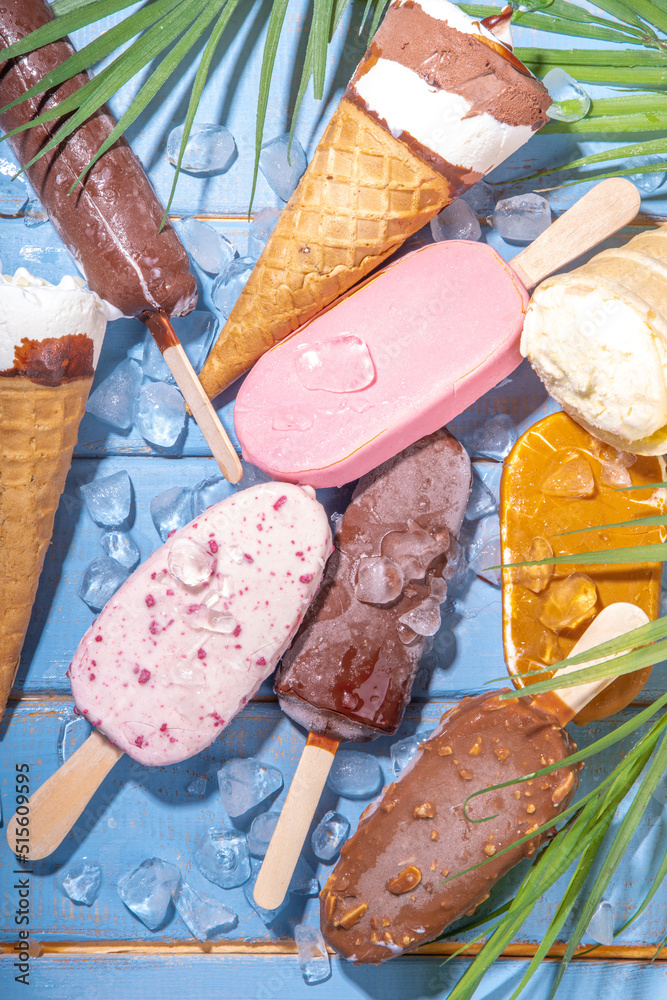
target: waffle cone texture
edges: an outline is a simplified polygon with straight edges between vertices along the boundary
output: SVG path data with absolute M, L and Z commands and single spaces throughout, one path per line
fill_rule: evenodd
M 44 560 L 51 538 L 55 514 L 71 462 L 72 453 L 93 377 L 79 379 L 57 386 L 39 385 L 21 376 L 0 378 L 0 561 L 2 568 L 0 575 L 0 717 L 3 712 L 17 671 Z
M 297 189 L 283 211 L 268 242 L 203 367 L 200 378 L 208 395 L 212 399 L 253 365 L 265 352 L 336 300 L 396 250 L 408 237 L 428 223 L 439 211 L 453 200 L 454 194 L 447 180 L 350 100 L 343 98 L 330 122 Z

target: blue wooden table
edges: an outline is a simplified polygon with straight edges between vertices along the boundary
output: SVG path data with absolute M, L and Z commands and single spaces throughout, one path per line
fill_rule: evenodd
M 319 997 L 323 1000 L 446 997 L 467 963 L 464 958 L 442 965 L 457 945 L 442 941 L 378 968 L 355 968 L 333 957 L 331 979 L 314 987 L 305 985 L 298 969 L 291 929 L 299 920 L 316 921 L 317 900 L 301 898 L 269 930 L 245 901 L 242 889 L 220 890 L 205 881 L 192 859 L 199 837 L 222 817 L 215 774 L 225 759 L 255 755 L 281 769 L 288 787 L 303 744 L 303 733 L 282 715 L 267 685 L 213 746 L 195 758 L 173 767 L 149 769 L 123 757 L 64 843 L 52 857 L 32 865 L 30 878 L 30 990 L 14 980 L 17 892 L 13 856 L 1 837 L 3 921 L 0 962 L 0 998 L 27 996 L 68 1000 L 77 995 L 112 1000 L 213 996 L 233 1000 Z M 217 470 L 200 433 L 191 420 L 183 439 L 169 451 L 152 448 L 135 431 L 119 435 L 86 414 L 48 552 L 17 682 L 0 730 L 0 789 L 5 820 L 14 812 L 15 764 L 29 763 L 33 787 L 48 777 L 89 732 L 86 722 L 75 717 L 65 670 L 93 614 L 76 593 L 84 567 L 102 553 L 98 529 L 82 505 L 78 486 L 125 469 L 135 488 L 132 531 L 144 559 L 160 542 L 149 515 L 150 498 L 172 486 L 191 486 Z M 204 217 L 245 253 L 254 146 L 254 107 L 268 3 L 256 4 L 256 16 L 239 25 L 215 67 L 197 119 L 228 124 L 236 138 L 240 155 L 228 173 L 207 179 L 182 175 L 172 214 Z M 391 773 L 390 742 L 432 727 L 452 701 L 480 690 L 489 679 L 503 675 L 499 589 L 477 578 L 457 602 L 419 676 L 413 702 L 397 736 L 361 749 L 378 757 L 386 779 Z M 647 961 L 667 929 L 667 890 L 662 889 L 638 921 L 611 946 L 571 965 L 558 994 L 564 998 L 624 1000 L 667 996 L 667 954 L 651 965 Z M 194 888 L 217 897 L 239 912 L 238 926 L 212 943 L 200 945 L 175 913 L 158 932 L 151 932 L 124 907 L 115 889 L 119 876 L 152 855 L 177 864 Z M 608 892 L 618 927 L 642 899 L 667 847 L 667 812 L 654 799 Z M 183 119 L 192 65 L 129 134 L 162 199 L 167 196 L 174 173 L 164 154 L 168 132 Z M 74 268 L 50 224 L 28 228 L 20 217 L 0 219 L 0 252 L 5 273 L 22 264 L 53 281 Z M 526 365 L 454 422 L 451 430 L 463 437 L 490 415 L 509 412 L 520 431 L 555 407 Z M 296 134 L 311 152 L 363 48 L 357 34 L 360 4 L 343 22 L 334 43 L 324 105 L 305 100 Z M 558 903 L 557 890 L 545 895 L 506 954 L 489 973 L 477 995 L 486 1000 L 506 1000 L 516 986 Z M 268 139 L 284 130 L 295 91 L 292 77 L 306 3 L 291 4 L 287 30 L 279 50 L 265 133 Z M 572 138 L 539 136 L 497 173 L 502 193 L 520 173 L 567 158 L 576 149 Z M 56 877 L 71 861 L 86 857 L 99 863 L 104 874 L 100 895 L 91 908 L 73 905 L 58 888 Z M 109 328 L 97 376 L 98 383 L 145 336 L 141 324 L 121 320 Z M 581 785 L 588 790 L 621 759 L 625 746 L 617 745 L 587 765 Z M 625 719 L 665 690 L 666 670 L 658 666 L 638 701 L 621 714 Z M 528 988 L 535 1000 L 547 997 L 557 966 L 548 959 Z M 354 823 L 365 803 L 336 798 L 327 790 L 318 815 L 335 806 Z M 667 214 L 667 201 L 660 192 L 644 204 L 640 226 L 653 225 Z M 510 898 L 524 871 L 520 866 L 492 892 L 489 910 Z M 496 515 L 467 528 L 472 545 L 499 532 Z M 574 732 L 580 746 L 600 737 L 619 722 L 614 718 Z M 584 189 L 571 187 L 548 194 L 555 212 L 563 211 Z M 497 491 L 501 466 L 482 460 L 476 466 L 492 491 Z M 280 204 L 260 175 L 254 208 Z M 485 226 L 484 235 L 508 260 L 516 253 Z M 211 279 L 200 271 L 201 308 L 209 308 Z M 329 490 L 324 498 L 330 510 L 340 509 L 347 494 Z M 205 793 L 193 796 L 187 786 L 202 774 L 207 780 Z M 134 90 L 128 87 L 115 98 L 116 113 L 126 105 Z M 323 882 L 329 869 L 321 863 L 317 871 Z M 522 32 L 518 41 L 528 45 L 532 33 Z M 90 39 L 91 31 L 76 38 L 79 45 Z M 548 44 L 568 44 L 556 36 Z M 620 243 L 637 229 L 619 235 Z

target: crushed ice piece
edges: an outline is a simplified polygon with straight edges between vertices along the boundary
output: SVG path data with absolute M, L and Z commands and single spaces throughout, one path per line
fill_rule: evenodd
M 372 755 L 354 751 L 342 751 L 336 755 L 327 779 L 327 784 L 332 791 L 345 798 L 356 799 L 370 798 L 377 792 L 382 782 L 382 772 L 378 762 Z
M 660 165 L 665 166 L 664 170 L 632 174 L 627 175 L 628 179 L 634 183 L 637 188 L 642 194 L 647 195 L 651 194 L 661 187 L 667 178 L 667 162 L 663 156 L 659 155 L 647 155 L 632 158 L 631 163 L 638 166 L 646 165 L 644 166 Z
M 251 871 L 246 836 L 237 830 L 225 829 L 221 830 L 212 828 L 202 837 L 194 854 L 195 861 L 202 874 L 210 881 L 225 889 L 233 888 L 244 884 L 250 876 Z
M 430 594 L 440 605 L 446 600 L 448 593 L 448 585 L 446 580 L 442 577 L 433 577 L 429 582 L 429 588 Z
M 602 900 L 596 909 L 591 919 L 587 928 L 587 934 L 595 941 L 602 945 L 611 946 L 613 943 L 614 933 L 613 910 L 611 903 L 606 900 Z
M 216 278 L 211 289 L 211 299 L 215 307 L 224 319 L 228 318 L 241 292 L 248 280 L 255 264 L 255 259 L 248 256 L 234 258 Z
M 280 816 L 280 812 L 267 812 L 257 816 L 253 819 L 248 837 L 248 850 L 250 854 L 256 857 L 264 857 L 266 853 L 277 823 Z
M 57 879 L 66 896 L 74 902 L 81 905 L 91 906 L 99 894 L 102 873 L 99 864 L 82 859 L 81 861 L 73 861 L 63 870 L 58 873 Z
M 203 310 L 196 310 L 184 317 L 172 317 L 171 322 L 178 339 L 195 371 L 199 373 L 208 354 L 218 329 L 218 319 L 213 313 Z M 175 380 L 151 333 L 147 330 L 140 359 L 145 376 L 154 381 L 163 381 L 175 386 Z
M 237 926 L 238 922 L 238 916 L 232 909 L 215 899 L 200 893 L 196 893 L 186 882 L 182 882 L 174 894 L 174 901 L 177 911 L 194 937 L 203 942 L 208 939 L 215 938 Z
M 395 776 L 398 776 L 417 753 L 421 743 L 428 739 L 431 731 L 426 732 L 420 732 L 397 742 L 390 746 L 390 752 L 392 764 L 392 769 Z
M 520 567 L 515 570 L 515 581 L 538 595 L 549 586 L 554 574 L 554 565 L 544 565 L 542 566 L 530 566 Z M 524 559 L 519 561 L 531 561 L 552 558 L 554 554 L 550 542 L 542 536 L 536 536 L 532 541 Z
M 512 419 L 509 415 L 502 413 L 493 416 L 476 428 L 466 439 L 466 447 L 471 457 L 482 458 L 487 458 L 497 461 L 501 461 L 508 456 L 517 438 L 516 428 Z
M 156 857 L 145 860 L 137 869 L 120 876 L 117 885 L 117 891 L 125 905 L 151 930 L 157 930 L 164 922 L 171 904 L 173 894 L 181 881 L 181 874 L 177 867 Z
M 466 586 L 469 573 L 469 568 L 464 549 L 457 539 L 451 538 L 445 566 L 442 572 L 443 577 L 447 583 L 449 596 L 453 596 L 461 594 Z
M 189 587 L 196 587 L 208 581 L 214 570 L 215 558 L 209 551 L 190 539 L 184 538 L 174 539 L 170 546 L 167 559 L 168 570 L 171 576 Z
M 495 205 L 495 196 L 492 189 L 484 180 L 480 180 L 470 188 L 461 196 L 471 207 L 477 216 L 487 217 L 492 215 Z
M 79 714 L 69 714 L 60 717 L 60 724 L 57 742 L 57 753 L 59 764 L 63 765 L 76 750 L 83 744 L 90 734 L 92 727 L 86 718 Z
M 189 782 L 185 790 L 187 794 L 195 798 L 202 798 L 206 791 L 207 783 L 207 779 L 206 775 L 199 775 Z
M 221 475 L 215 475 L 200 481 L 193 489 L 193 516 L 197 517 L 209 507 L 225 499 L 235 492 L 235 487 Z
M 346 332 L 328 340 L 299 345 L 295 358 L 296 371 L 300 381 L 309 390 L 324 390 L 334 393 L 357 392 L 369 386 L 375 379 L 375 367 L 366 341 L 355 335 Z
M 412 524 L 407 531 L 398 531 L 386 533 L 381 542 L 381 555 L 395 562 L 402 570 L 406 581 L 423 579 L 428 568 L 435 558 L 447 549 L 449 539 L 448 535 L 440 541 L 415 523 Z
M 38 199 L 30 199 L 24 207 L 24 224 L 28 227 L 35 227 L 43 224 L 50 220 L 46 210 Z
M 202 614 L 196 617 L 194 623 L 195 627 L 208 631 L 230 636 L 236 628 L 238 623 L 235 617 L 224 611 L 220 611 L 215 609 L 204 609 Z
M 581 85 L 576 81 L 562 68 L 556 67 L 547 72 L 542 81 L 553 102 L 547 111 L 548 117 L 553 120 L 568 122 L 576 122 L 586 117 L 591 107 L 591 98 Z
M 124 523 L 129 517 L 132 497 L 132 487 L 130 478 L 127 472 L 123 470 L 112 475 L 101 478 L 80 486 L 80 491 L 90 515 L 97 524 L 111 527 L 115 527 Z
M 445 208 L 431 221 L 430 226 L 433 238 L 435 242 L 454 240 L 478 241 L 481 236 L 481 227 L 476 215 L 468 202 L 461 199 L 457 199 Z
M 600 482 L 604 485 L 616 489 L 620 489 L 632 486 L 632 478 L 627 468 L 620 463 L 605 461 L 601 463 Z
M 269 927 L 285 909 L 290 901 L 290 894 L 288 890 L 282 902 L 276 909 L 269 910 L 262 907 L 254 900 L 254 891 L 255 885 L 260 868 L 260 861 L 254 861 L 252 865 L 252 872 L 250 881 L 245 884 L 243 890 L 247 901 L 265 924 Z
M 594 616 L 598 597 L 596 583 L 584 573 L 576 572 L 563 579 L 553 580 L 544 596 L 537 615 L 541 623 L 550 629 L 573 628 Z
M 239 490 L 244 490 L 260 484 L 274 481 L 262 470 L 241 458 L 241 464 L 243 473 L 243 477 L 235 487 Z
M 248 239 L 248 256 L 258 258 L 264 249 L 281 213 L 280 210 L 273 208 L 263 208 L 256 213 L 249 228 Z
M 259 168 L 272 189 L 283 201 L 287 202 L 295 190 L 307 166 L 307 157 L 301 144 L 295 136 L 290 147 L 289 142 L 289 135 L 285 133 L 270 140 L 262 145 L 259 162 Z
M 361 602 L 373 604 L 385 604 L 390 603 L 397 599 L 402 592 L 404 581 L 403 571 L 399 565 L 391 559 L 385 556 L 362 556 L 357 566 L 357 573 L 355 591 L 356 598 Z
M 242 759 L 233 759 L 226 762 L 217 773 L 223 809 L 233 819 L 242 816 L 266 801 L 268 797 L 279 791 L 283 786 L 283 777 L 279 770 L 253 757 Z
M 150 512 L 155 528 L 164 543 L 171 532 L 188 524 L 194 518 L 193 507 L 193 492 L 190 488 L 173 487 L 154 497 L 150 503 Z
M 163 447 L 169 447 L 175 444 L 185 425 L 186 419 L 185 403 L 182 395 L 176 387 L 162 382 L 154 382 L 141 386 L 135 399 L 134 419 L 137 431 L 151 444 Z
M 234 137 L 227 127 L 218 124 L 204 123 L 194 123 L 191 128 L 181 164 L 181 170 L 196 175 L 211 175 L 225 173 L 236 159 L 237 149 Z M 184 125 L 179 125 L 170 132 L 167 142 L 167 156 L 172 165 L 177 166 L 179 158 L 184 129 Z
M 77 593 L 92 610 L 100 611 L 108 601 L 128 578 L 128 571 L 115 560 L 107 556 L 102 556 L 92 561 L 85 569 Z
M 138 564 L 141 557 L 139 549 L 129 533 L 115 528 L 104 531 L 100 538 L 100 542 L 106 554 L 128 570 L 133 570 Z
M 501 570 L 498 568 L 502 561 L 500 537 L 489 540 L 479 549 L 470 563 L 470 568 L 477 576 L 496 587 L 501 587 Z
M 330 961 L 325 942 L 319 928 L 302 923 L 294 926 L 294 936 L 297 948 L 299 966 L 305 983 L 312 984 L 327 980 L 331 974 Z
M 207 223 L 187 215 L 177 225 L 178 231 L 189 254 L 202 269 L 210 274 L 217 275 L 227 266 L 236 255 L 236 250 L 229 240 Z
M 330 810 L 324 815 L 311 835 L 311 847 L 313 852 L 318 859 L 325 862 L 329 862 L 335 859 L 343 844 L 347 840 L 350 830 L 350 822 L 340 813 Z
M 133 420 L 133 407 L 143 376 L 141 367 L 134 359 L 126 358 L 93 390 L 86 404 L 86 411 L 101 421 L 117 430 L 126 431 L 131 428 Z
M 399 622 L 409 628 L 419 636 L 434 636 L 441 626 L 440 602 L 433 597 L 427 597 L 418 605 L 399 617 Z
M 494 496 L 490 489 L 486 485 L 474 466 L 473 467 L 473 475 L 471 491 L 465 514 L 465 520 L 472 521 L 480 520 L 495 513 L 498 509 L 498 505 Z
M 595 492 L 595 482 L 592 469 L 587 459 L 580 452 L 571 452 L 559 466 L 548 474 L 540 484 L 539 488 L 541 492 L 547 495 L 572 499 L 590 496 Z
M 7 216 L 14 217 L 19 215 L 28 201 L 31 192 L 23 176 L 18 176 L 18 168 L 16 164 L 0 157 L 0 216 Z
M 300 856 L 289 884 L 289 892 L 301 896 L 315 896 L 319 893 L 321 886 L 318 878 L 309 863 L 301 856 Z
M 496 205 L 493 215 L 493 227 L 504 240 L 525 244 L 530 243 L 549 227 L 551 223 L 551 209 L 549 203 L 539 195 L 532 193 L 528 193 L 500 200 Z

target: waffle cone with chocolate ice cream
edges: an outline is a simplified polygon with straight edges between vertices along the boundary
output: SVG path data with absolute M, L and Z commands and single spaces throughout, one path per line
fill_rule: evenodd
M 251 367 L 259 357 L 354 286 L 442 209 L 523 144 L 545 121 L 550 100 L 545 90 L 489 29 L 444 0 L 430 3 L 428 15 L 416 2 L 396 0 L 390 8 L 331 120 L 296 191 L 285 208 L 199 376 L 211 399 Z M 508 20 L 495 18 L 505 30 Z

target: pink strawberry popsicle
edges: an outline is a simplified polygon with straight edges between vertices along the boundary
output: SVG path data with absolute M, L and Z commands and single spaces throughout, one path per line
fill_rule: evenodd
M 76 707 L 119 748 L 144 765 L 164 765 L 185 759 L 205 749 L 254 694 L 290 644 L 317 589 L 332 546 L 328 517 L 310 489 L 288 484 L 264 483 L 237 493 L 209 509 L 185 527 L 175 532 L 121 587 L 83 637 L 69 670 Z

